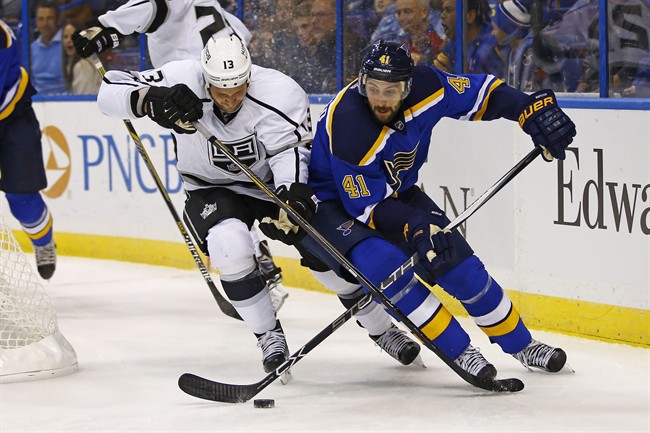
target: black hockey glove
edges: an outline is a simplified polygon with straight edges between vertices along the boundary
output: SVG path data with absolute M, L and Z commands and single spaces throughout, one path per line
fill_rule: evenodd
M 94 54 L 98 54 L 110 48 L 117 48 L 123 35 L 113 28 L 92 27 L 85 30 L 83 36 L 80 31 L 74 32 L 71 38 L 76 51 L 80 56 L 86 58 Z
M 172 129 L 177 133 L 182 134 L 193 133 L 197 130 L 189 123 L 199 120 L 203 114 L 203 103 L 195 93 L 185 84 L 177 84 L 172 87 L 151 87 L 144 98 L 145 110 L 149 117 L 161 126 L 168 129 Z
M 451 232 L 442 230 L 437 225 L 430 224 L 428 216 L 425 212 L 416 212 L 407 218 L 407 222 L 404 228 L 404 235 L 407 241 L 417 252 L 422 262 L 430 271 L 434 271 L 442 265 L 455 257 L 455 250 L 450 238 Z
M 279 207 L 277 217 L 272 218 L 268 217 L 263 218 L 259 225 L 261 231 L 270 238 L 279 240 L 285 244 L 292 245 L 302 239 L 306 234 L 287 213 L 284 209 Z M 301 183 L 293 183 L 288 190 L 284 185 L 279 187 L 276 191 L 277 196 L 284 202 L 288 204 L 292 209 L 308 222 L 310 222 L 317 209 L 317 204 L 314 192 L 307 184 Z
M 565 150 L 573 140 L 576 133 L 575 125 L 567 115 L 559 108 L 553 90 L 544 90 L 531 95 L 518 118 L 519 125 L 526 133 L 532 137 L 534 144 L 544 149 L 543 156 L 546 161 L 551 161 L 555 158 L 565 160 Z

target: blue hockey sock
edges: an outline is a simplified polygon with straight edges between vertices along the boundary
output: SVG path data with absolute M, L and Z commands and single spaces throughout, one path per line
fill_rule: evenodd
M 409 271 L 386 289 L 384 293 L 402 313 L 408 316 L 414 324 L 420 328 L 430 341 L 451 359 L 455 359 L 460 355 L 470 342 L 469 336 L 462 328 L 459 323 L 439 301 L 431 291 L 415 278 L 413 272 Z M 382 238 L 367 238 L 358 244 L 349 254 L 350 261 L 374 284 L 378 284 L 406 261 L 407 256 L 398 248 Z
M 437 281 L 448 293 L 460 300 L 466 310 L 474 319 L 477 324 L 490 339 L 490 341 L 497 344 L 507 353 L 515 353 L 523 349 L 531 340 L 531 335 L 506 293 L 496 281 L 489 275 L 481 261 L 475 256 L 471 256 L 463 261 L 451 271 Z
M 51 214 L 40 194 L 41 193 L 23 194 L 6 193 L 6 196 L 12 215 L 18 220 L 32 242 L 36 246 L 42 246 L 46 245 L 52 240 L 53 230 L 53 222 Z

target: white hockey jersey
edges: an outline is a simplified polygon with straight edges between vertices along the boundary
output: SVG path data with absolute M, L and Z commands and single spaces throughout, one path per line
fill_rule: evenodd
M 202 48 L 213 34 L 230 34 L 234 31 L 247 45 L 250 41 L 252 34 L 239 19 L 222 8 L 217 0 L 129 0 L 124 5 L 99 17 L 100 23 L 106 27 L 113 27 L 126 36 L 135 32 L 147 34 L 147 43 L 150 57 L 154 67 L 160 67 L 166 63 L 174 60 L 199 59 Z
M 278 71 L 252 65 L 250 86 L 241 107 L 235 116 L 226 121 L 214 114 L 218 110 L 208 95 L 199 60 L 182 60 L 168 63 L 161 68 L 140 72 L 108 71 L 99 92 L 97 101 L 101 111 L 108 116 L 119 118 L 129 118 L 144 117 L 142 95 L 149 85 L 168 86 L 184 83 L 204 101 L 202 123 L 263 181 L 276 187 L 297 182 L 307 183 L 312 132 L 308 97 L 302 88 L 291 78 Z M 271 200 L 221 152 L 198 132 L 192 134 L 177 134 L 177 168 L 182 177 L 186 191 L 218 186 L 264 200 Z

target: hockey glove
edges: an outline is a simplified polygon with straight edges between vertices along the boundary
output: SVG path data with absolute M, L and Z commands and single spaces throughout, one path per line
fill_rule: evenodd
M 293 183 L 288 190 L 284 185 L 280 186 L 276 191 L 277 196 L 284 202 L 288 204 L 292 209 L 308 222 L 310 222 L 317 209 L 317 204 L 314 192 L 307 184 L 301 183 Z M 291 245 L 299 241 L 304 237 L 305 233 L 287 213 L 284 209 L 279 208 L 277 217 L 264 217 L 259 225 L 260 229 L 264 234 L 273 239 L 279 240 L 286 244 Z
M 416 250 L 424 265 L 432 271 L 434 271 L 442 265 L 455 257 L 455 250 L 450 239 L 451 231 L 443 231 L 437 225 L 430 224 L 428 216 L 422 212 L 417 212 L 408 217 L 407 223 L 404 227 L 404 236 L 411 246 Z
M 554 158 L 565 160 L 565 150 L 573 140 L 576 133 L 575 125 L 567 115 L 559 108 L 553 90 L 544 90 L 531 95 L 518 118 L 519 125 L 526 133 L 532 137 L 534 144 L 544 149 L 543 156 L 545 160 L 550 162 Z
M 74 32 L 71 38 L 76 51 L 82 57 L 86 58 L 94 54 L 98 54 L 110 48 L 117 48 L 123 35 L 113 28 L 92 27 L 83 31 L 83 34 L 79 31 Z
M 203 103 L 195 93 L 185 84 L 178 84 L 171 87 L 150 87 L 144 99 L 145 109 L 148 116 L 162 127 L 169 129 L 173 129 L 176 133 L 183 134 L 197 132 L 190 122 L 198 121 L 203 116 Z

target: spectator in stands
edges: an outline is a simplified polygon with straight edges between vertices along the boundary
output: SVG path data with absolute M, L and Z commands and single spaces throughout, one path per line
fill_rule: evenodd
M 95 19 L 95 16 L 88 0 L 57 0 L 59 4 L 59 8 L 63 22 L 69 22 L 77 28 L 83 29 L 93 24 Z
M 293 22 L 297 45 L 302 50 L 314 46 L 315 42 L 313 36 L 310 13 L 310 6 L 308 2 L 305 2 L 298 6 L 294 11 Z
M 399 42 L 404 42 L 407 46 L 412 58 L 416 65 L 432 65 L 444 41 L 443 37 L 444 33 L 440 24 L 439 12 L 435 10 L 436 20 L 432 21 L 429 16 L 431 8 L 430 5 L 430 0 L 396 0 L 396 14 L 397 20 L 404 33 L 404 35 Z
M 468 0 L 465 18 L 466 28 L 466 34 L 464 39 L 465 47 L 464 53 L 466 60 L 464 71 L 456 68 L 456 0 L 443 0 L 441 18 L 442 24 L 446 37 L 446 41 L 433 64 L 443 71 L 458 74 L 492 74 L 501 78 L 507 77 L 507 58 L 508 50 L 500 48 L 493 34 L 489 16 L 489 6 L 486 0 Z
M 307 93 L 335 93 L 337 89 L 336 48 L 336 0 L 313 0 L 311 6 L 311 14 L 312 34 L 315 41 L 314 53 L 310 60 L 310 72 L 311 82 L 303 87 Z M 356 78 L 359 68 L 360 54 L 365 45 L 354 32 L 344 29 L 343 38 L 343 86 Z M 300 77 L 296 77 L 301 85 Z
M 30 46 L 31 60 L 31 73 L 32 83 L 39 93 L 44 94 L 65 93 L 65 85 L 63 76 L 61 31 L 59 27 L 59 16 L 56 4 L 51 1 L 43 0 L 38 3 L 35 13 L 36 26 L 40 35 Z
M 522 0 L 506 0 L 497 5 L 493 11 L 492 32 L 499 45 L 510 48 L 510 53 L 508 57 L 508 73 L 506 79 L 507 84 L 520 90 L 528 92 L 534 92 L 544 88 L 555 87 L 548 84 L 547 76 L 535 62 L 533 50 L 533 40 L 530 31 L 530 22 L 531 18 L 527 7 Z
M 67 23 L 63 28 L 63 40 L 64 78 L 67 91 L 73 94 L 97 94 L 101 83 L 101 77 L 94 66 L 89 59 L 83 58 L 77 54 L 71 36 L 77 29 L 73 24 Z
M 622 95 L 624 97 L 637 97 L 650 98 L 650 67 L 644 66 L 637 69 L 636 77 L 632 83 L 632 85 L 624 89 Z
M 395 0 L 375 0 L 375 13 L 378 20 L 378 23 L 370 38 L 370 42 L 373 43 L 381 39 L 388 41 L 401 41 L 400 34 L 403 34 L 396 17 L 395 11 L 396 7 Z
M 552 54 L 553 63 L 559 67 L 568 91 L 587 92 L 596 92 L 600 91 L 599 23 L 598 12 L 599 6 L 597 0 L 579 0 L 562 16 L 561 20 L 552 23 L 541 32 L 540 39 L 543 47 Z M 608 66 L 609 92 L 611 96 L 638 97 L 648 94 L 648 70 L 650 66 L 650 57 L 647 36 L 650 32 L 650 2 L 641 0 L 610 0 L 607 34 L 609 39 Z

